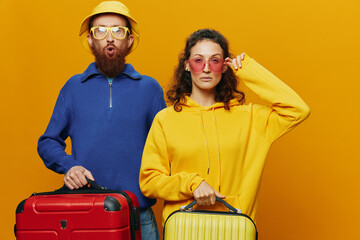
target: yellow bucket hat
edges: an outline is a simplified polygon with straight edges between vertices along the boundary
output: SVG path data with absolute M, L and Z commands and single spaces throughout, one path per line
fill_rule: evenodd
M 79 33 L 80 39 L 84 47 L 91 53 L 92 53 L 90 46 L 88 45 L 87 36 L 89 33 L 89 24 L 91 17 L 98 14 L 107 13 L 113 13 L 122 15 L 127 18 L 130 23 L 131 27 L 131 31 L 134 38 L 134 39 L 133 43 L 129 51 L 129 53 L 133 51 L 137 46 L 139 42 L 139 28 L 136 20 L 130 15 L 130 11 L 129 10 L 123 3 L 116 1 L 104 1 L 98 5 L 94 8 L 92 13 L 85 18 L 82 22 Z

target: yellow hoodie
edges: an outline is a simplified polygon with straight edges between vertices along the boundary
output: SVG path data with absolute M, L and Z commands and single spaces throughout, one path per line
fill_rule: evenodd
M 172 212 L 193 201 L 193 192 L 200 184 L 204 180 L 220 193 L 226 196 L 226 201 L 233 206 L 240 209 L 255 221 L 256 217 L 259 185 L 266 157 L 271 144 L 279 137 L 292 129 L 308 117 L 310 112 L 309 108 L 297 94 L 275 76 L 247 55 L 242 63 L 243 67 L 236 72 L 237 76 L 255 93 L 260 97 L 270 103 L 269 106 L 254 104 L 241 105 L 234 98 L 230 103 L 230 110 L 225 110 L 223 103 L 217 103 L 208 107 L 201 106 L 187 96 L 181 112 L 176 112 L 172 106 L 160 111 L 155 117 L 145 145 L 139 177 L 140 187 L 144 195 L 151 198 L 157 198 L 165 200 L 163 212 L 163 223 Z M 203 209 L 227 211 L 219 202 L 210 207 L 196 207 Z

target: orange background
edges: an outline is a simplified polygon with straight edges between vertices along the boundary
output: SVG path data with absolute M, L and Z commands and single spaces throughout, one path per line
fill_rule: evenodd
M 308 103 L 312 111 L 311 117 L 293 131 L 278 140 L 272 147 L 266 165 L 261 186 L 258 225 L 261 239 L 293 240 L 302 239 L 359 239 L 360 193 L 359 189 L 360 175 L 359 119 L 360 55 L 360 2 L 356 0 L 287 0 L 254 0 L 244 1 L 186 0 L 176 1 L 152 0 L 123 0 L 140 24 L 141 36 L 139 48 L 127 58 L 141 73 L 152 76 L 158 80 L 162 86 L 166 87 L 177 61 L 178 52 L 184 47 L 185 38 L 195 30 L 206 27 L 215 28 L 224 34 L 231 43 L 232 52 L 239 53 L 245 51 L 295 90 Z M 83 72 L 93 58 L 82 46 L 77 36 L 81 21 L 100 0 L 49 1 L 45 0 L 24 1 L 0 0 L 1 82 L 0 102 L 1 106 L 1 162 L 0 239 L 14 239 L 13 230 L 16 205 L 32 193 L 56 189 L 62 185 L 62 177 L 45 168 L 36 151 L 37 141 L 47 126 L 59 91 L 68 78 L 75 74 Z M 259 101 L 251 92 L 246 91 L 248 101 Z M 158 218 L 161 211 L 161 200 L 155 207 Z

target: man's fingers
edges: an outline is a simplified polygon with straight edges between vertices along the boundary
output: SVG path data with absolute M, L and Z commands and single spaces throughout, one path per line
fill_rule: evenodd
M 64 181 L 66 187 L 70 189 L 71 190 L 75 189 L 74 188 L 73 186 L 66 181 Z
M 70 173 L 69 172 L 69 176 L 74 183 L 76 184 L 77 188 L 80 188 L 86 184 L 87 182 L 84 176 L 84 169 L 82 168 L 80 168 Z
M 72 173 L 65 177 L 65 181 L 69 182 L 67 183 L 73 186 L 73 188 L 77 189 L 81 187 L 82 187 L 82 185 L 80 181 L 78 180 L 74 173 Z
M 87 184 L 89 183 L 87 181 L 84 174 L 82 173 L 80 174 L 78 174 L 77 177 L 81 184 L 81 187 L 86 185 Z
M 71 190 L 74 190 L 72 189 L 77 188 L 76 184 L 69 178 L 65 177 L 64 180 L 65 185 Z
M 85 178 L 85 174 L 84 174 L 86 170 L 85 168 L 81 167 L 77 169 L 74 174 L 73 177 L 74 182 L 80 187 L 82 187 L 87 184 L 87 180 Z
M 95 181 L 95 180 L 91 172 L 87 170 L 85 170 L 84 175 L 89 179 L 93 181 Z
M 91 184 L 89 183 L 88 182 L 86 179 L 87 178 L 93 181 L 95 181 L 95 180 L 90 171 L 86 170 L 85 170 L 84 174 L 84 178 L 86 182 L 84 185 L 88 185 L 86 186 L 91 187 Z
M 65 174 L 64 181 L 65 185 L 71 190 L 75 188 L 76 189 L 80 188 L 87 184 L 87 181 L 85 177 L 86 176 L 91 179 L 93 179 L 93 177 L 91 173 L 87 170 L 81 166 L 74 166 Z

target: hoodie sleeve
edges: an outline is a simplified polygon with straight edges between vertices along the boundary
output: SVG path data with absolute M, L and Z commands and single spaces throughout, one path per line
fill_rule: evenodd
M 291 130 L 308 117 L 310 113 L 310 109 L 304 101 L 289 87 L 274 75 L 247 55 L 241 65 L 244 66 L 236 72 L 236 75 L 243 81 L 245 85 L 262 99 L 271 104 L 269 106 L 253 105 L 253 117 L 255 129 L 265 136 L 271 142 Z
M 169 201 L 173 201 L 184 200 L 192 198 L 193 196 L 192 192 L 198 187 L 203 180 L 198 174 L 182 172 L 171 175 L 171 165 L 167 151 L 167 145 L 165 135 L 159 115 L 164 112 L 160 112 L 154 119 L 153 123 L 148 135 L 144 149 L 140 171 L 139 178 L 139 182 L 141 190 L 146 197 L 153 198 L 158 198 Z
M 65 173 L 72 167 L 78 165 L 73 156 L 66 154 L 65 150 L 66 146 L 65 141 L 68 136 L 69 120 L 69 115 L 66 110 L 64 101 L 63 92 L 61 91 L 56 102 L 53 113 L 47 128 L 44 134 L 39 138 L 37 150 L 39 155 L 42 159 L 46 167 L 60 174 Z

